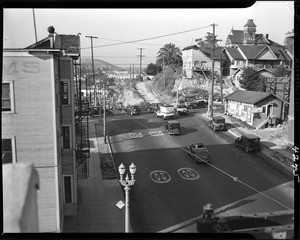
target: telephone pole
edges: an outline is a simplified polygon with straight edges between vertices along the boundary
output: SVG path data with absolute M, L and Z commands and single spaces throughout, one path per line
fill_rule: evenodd
M 143 52 L 144 48 L 137 48 L 140 49 L 140 55 L 136 55 L 140 57 L 140 77 L 142 77 L 142 57 L 146 55 L 142 55 L 142 50 Z
M 209 96 L 210 100 L 209 98 L 208 110 L 207 115 L 211 117 L 212 120 L 213 116 L 213 105 L 214 85 L 214 60 L 215 44 L 215 26 L 218 26 L 214 23 L 210 26 L 213 26 L 213 38 L 212 55 L 212 70 L 211 87 L 211 92 Z
M 94 88 L 94 106 L 96 106 L 96 85 L 95 78 L 94 65 L 93 50 L 93 38 L 97 38 L 99 37 L 91 36 L 84 36 L 91 39 L 91 48 L 92 64 L 92 69 Z

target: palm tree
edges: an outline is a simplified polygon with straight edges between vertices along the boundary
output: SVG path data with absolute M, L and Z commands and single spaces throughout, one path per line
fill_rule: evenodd
M 195 39 L 195 40 L 198 44 L 199 47 L 203 47 L 212 48 L 214 42 L 215 42 L 215 46 L 218 46 L 217 42 L 222 40 L 217 39 L 217 35 L 215 35 L 215 38 L 212 33 L 208 32 L 207 31 L 207 36 L 206 34 L 205 39 L 199 38 L 200 39 Z
M 159 50 L 156 62 L 157 65 L 162 67 L 164 64 L 164 66 L 168 66 L 172 64 L 179 66 L 183 65 L 182 64 L 182 54 L 181 50 L 172 43 L 168 43 L 170 44 L 165 44 L 164 47 Z

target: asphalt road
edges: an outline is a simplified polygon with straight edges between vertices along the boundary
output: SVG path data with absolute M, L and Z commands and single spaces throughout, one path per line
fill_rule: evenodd
M 190 116 L 174 116 L 181 123 L 182 135 L 178 136 L 171 136 L 164 131 L 163 124 L 165 120 L 156 117 L 154 113 L 143 112 L 138 116 L 123 115 L 115 116 L 107 119 L 107 131 L 110 137 L 116 166 L 120 166 L 122 161 L 127 168 L 133 161 L 137 168 L 136 181 L 130 192 L 130 213 L 131 225 L 133 232 L 156 232 L 198 216 L 202 214 L 202 207 L 209 202 L 218 208 L 231 203 L 268 190 L 292 180 L 265 165 L 263 156 L 255 153 L 246 153 L 241 149 L 234 146 L 234 139 L 226 132 L 214 132 L 208 128 L 205 121 L 198 115 L 206 111 L 205 109 L 195 109 L 190 111 Z M 187 154 L 184 147 L 196 142 L 203 142 L 212 154 L 212 160 L 210 164 L 194 162 Z M 273 196 L 260 208 L 260 212 L 286 210 L 287 207 L 293 209 L 293 202 L 283 194 L 278 196 Z M 251 199 L 247 201 L 256 201 Z

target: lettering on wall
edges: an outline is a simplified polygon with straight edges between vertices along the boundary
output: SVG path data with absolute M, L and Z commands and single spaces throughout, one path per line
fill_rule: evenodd
M 5 61 L 5 57 L 4 59 L 3 68 L 3 72 L 4 76 L 7 75 L 9 76 L 12 75 L 31 74 L 37 74 L 41 72 L 41 69 L 40 62 L 36 61 L 20 61 L 14 60 L 16 61 Z

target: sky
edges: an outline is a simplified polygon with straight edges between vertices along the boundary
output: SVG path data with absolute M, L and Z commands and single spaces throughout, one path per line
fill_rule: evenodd
M 194 40 L 198 38 L 204 38 L 207 32 L 213 32 L 212 24 L 216 23 L 215 32 L 217 38 L 222 40 L 219 45 L 224 46 L 227 37 L 231 29 L 242 30 L 248 19 L 252 19 L 257 27 L 256 33 L 269 34 L 269 39 L 283 45 L 286 32 L 291 32 L 294 27 L 294 1 L 257 1 L 253 6 L 246 8 L 229 9 L 223 8 L 206 9 L 196 8 L 160 8 L 150 9 L 143 8 L 137 9 L 121 8 L 107 9 L 65 9 L 46 8 L 40 9 L 22 8 L 10 8 L 4 9 L 3 38 L 3 48 L 24 48 L 36 42 L 33 16 L 35 16 L 37 39 L 42 40 L 48 36 L 47 26 L 54 26 L 56 33 L 61 34 L 80 35 L 82 57 L 91 57 L 91 39 L 85 36 L 94 36 L 99 38 L 93 39 L 93 57 L 127 69 L 131 65 L 139 66 L 140 62 L 140 48 L 142 48 L 142 62 L 143 68 L 156 61 L 157 52 L 166 44 L 173 43 L 182 50 L 185 47 L 196 44 Z M 123 44 L 130 41 L 138 42 Z

